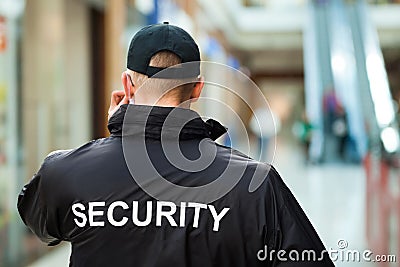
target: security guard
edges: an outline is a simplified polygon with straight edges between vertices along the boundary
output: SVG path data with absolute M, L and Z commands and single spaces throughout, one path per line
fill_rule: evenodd
M 200 266 L 232 267 L 263 266 L 334 266 L 317 234 L 296 200 L 275 169 L 267 164 L 258 162 L 231 148 L 219 145 L 213 141 L 226 132 L 225 127 L 213 120 L 203 121 L 198 114 L 190 109 L 190 102 L 199 98 L 203 85 L 199 67 L 200 55 L 198 47 L 190 35 L 181 28 L 166 23 L 144 27 L 133 37 L 128 51 L 127 70 L 122 75 L 123 91 L 117 91 L 112 94 L 108 126 L 110 137 L 92 141 L 76 149 L 51 153 L 31 180 L 22 190 L 18 199 L 18 210 L 23 221 L 42 241 L 53 247 L 63 241 L 71 242 L 72 248 L 69 266 L 138 266 L 143 267 Z M 254 190 L 249 190 L 255 174 L 263 176 L 258 185 Z

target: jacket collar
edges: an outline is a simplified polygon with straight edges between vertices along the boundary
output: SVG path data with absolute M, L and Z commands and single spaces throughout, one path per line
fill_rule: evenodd
M 137 105 L 132 105 L 124 104 L 113 114 L 108 123 L 108 128 L 112 136 L 122 136 L 123 122 L 133 126 L 134 132 L 131 134 L 138 135 L 144 135 L 148 138 L 161 139 L 161 129 L 164 136 L 176 137 L 176 133 L 179 133 L 180 139 L 196 139 L 209 138 L 215 140 L 227 132 L 227 128 L 221 125 L 218 121 L 211 119 L 204 121 L 201 119 L 199 114 L 194 111 L 189 109 L 168 107 Z

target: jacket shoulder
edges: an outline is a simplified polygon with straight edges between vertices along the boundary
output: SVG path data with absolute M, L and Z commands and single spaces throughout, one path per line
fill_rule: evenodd
M 235 149 L 218 144 L 219 152 L 220 156 L 228 161 L 227 165 L 235 169 L 234 173 L 241 176 L 240 180 L 235 187 L 235 189 L 250 196 L 256 196 L 265 197 L 266 191 L 271 190 L 275 190 L 280 188 L 280 182 L 281 178 L 273 165 L 268 163 L 258 161 L 243 153 Z
M 67 157 L 79 151 L 83 151 L 89 149 L 91 149 L 97 143 L 107 139 L 109 138 L 101 138 L 99 139 L 95 139 L 88 142 L 78 147 L 70 149 L 62 150 L 56 150 L 49 153 L 45 158 L 43 162 L 42 168 L 54 164 Z

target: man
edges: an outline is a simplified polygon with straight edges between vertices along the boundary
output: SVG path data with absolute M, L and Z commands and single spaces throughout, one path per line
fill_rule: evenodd
M 129 49 L 127 63 L 128 70 L 122 74 L 123 92 L 113 92 L 111 102 L 108 127 L 112 136 L 92 141 L 76 149 L 52 153 L 45 160 L 39 171 L 23 189 L 18 200 L 18 209 L 25 224 L 43 241 L 52 246 L 66 240 L 72 244 L 70 266 L 301 266 L 333 266 L 318 236 L 299 205 L 274 168 L 260 168 L 265 179 L 255 191 L 250 193 L 248 189 L 252 178 L 258 167 L 268 165 L 256 161 L 230 148 L 216 144 L 213 140 L 225 133 L 226 129 L 213 119 L 205 122 L 195 112 L 190 110 L 190 102 L 199 98 L 203 85 L 198 62 L 200 58 L 199 49 L 190 35 L 180 28 L 165 23 L 145 27 L 134 36 Z M 315 259 L 294 261 L 289 259 L 289 254 L 304 253 L 315 253 Z M 213 151 L 214 155 L 205 167 L 195 169 L 203 163 L 197 160 Z M 177 147 L 185 159 L 175 162 L 172 155 Z M 229 191 L 222 189 L 232 181 L 237 181 Z M 183 66 L 188 63 L 195 63 L 187 68 Z M 228 180 L 219 182 L 224 175 Z

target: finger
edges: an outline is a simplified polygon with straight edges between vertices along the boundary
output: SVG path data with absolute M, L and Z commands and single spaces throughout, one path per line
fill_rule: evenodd
M 120 104 L 120 105 L 125 104 L 129 104 L 129 98 L 128 97 L 124 95 L 124 96 L 121 101 Z
M 124 92 L 121 93 L 117 95 L 116 94 L 115 100 L 115 104 L 119 106 L 123 104 L 128 104 L 129 101 L 127 101 L 126 97 Z
M 118 105 L 125 95 L 124 91 L 118 90 L 120 91 L 113 91 L 111 95 L 111 102 L 110 100 L 111 106 L 115 106 Z
M 118 94 L 118 91 L 116 90 L 114 91 L 112 91 L 111 96 L 110 102 L 111 106 L 113 104 L 115 104 L 115 99 Z

